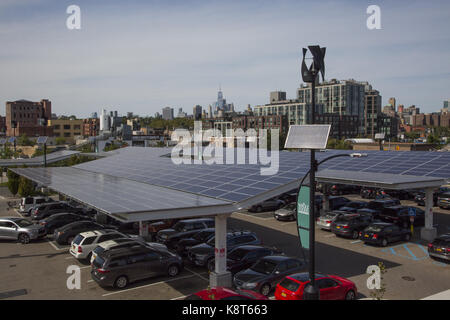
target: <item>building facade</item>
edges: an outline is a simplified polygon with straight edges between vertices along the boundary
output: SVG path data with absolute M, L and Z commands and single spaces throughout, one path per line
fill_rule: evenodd
M 100 119 L 96 118 L 89 118 L 83 120 L 83 130 L 82 132 L 83 136 L 87 137 L 92 136 L 96 136 L 99 134 L 100 124 Z
M 52 119 L 48 121 L 48 127 L 52 129 L 54 137 L 61 137 L 65 139 L 68 143 L 74 142 L 76 137 L 83 136 L 84 124 L 84 120 L 80 119 L 74 120 Z
M 169 107 L 166 107 L 162 109 L 162 118 L 165 120 L 173 120 L 174 118 L 174 109 Z
M 6 136 L 17 136 L 26 135 L 31 137 L 47 135 L 52 136 L 51 128 L 47 127 L 46 122 L 51 119 L 51 101 L 44 99 L 39 102 L 34 102 L 26 100 L 8 101 L 6 103 Z

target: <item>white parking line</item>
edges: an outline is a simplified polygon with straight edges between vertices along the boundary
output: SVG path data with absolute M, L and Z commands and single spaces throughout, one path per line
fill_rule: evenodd
M 184 269 L 199 277 L 204 280 L 208 282 L 209 282 L 209 279 L 208 279 L 193 271 L 185 267 Z
M 352 244 L 360 243 L 361 241 L 362 240 L 358 240 L 350 242 Z
M 47 241 L 55 250 L 59 251 L 64 250 L 68 250 L 68 248 L 59 248 L 55 246 L 51 240 L 47 239 Z
M 185 296 L 181 296 L 176 298 L 169 299 L 172 300 L 177 300 L 182 299 L 186 297 L 187 297 L 187 295 L 183 295 Z
M 101 295 L 103 296 L 107 296 L 111 295 L 125 292 L 143 288 L 161 284 L 173 281 L 189 278 L 197 276 L 193 274 L 192 275 L 176 278 L 171 279 L 164 281 L 157 282 L 142 286 L 132 288 L 118 291 L 113 292 Z

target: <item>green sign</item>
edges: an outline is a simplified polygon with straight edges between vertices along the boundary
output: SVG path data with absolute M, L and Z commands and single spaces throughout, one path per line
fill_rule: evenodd
M 304 249 L 309 249 L 309 228 L 310 210 L 309 206 L 310 196 L 310 188 L 308 187 L 302 186 L 298 194 L 297 205 L 297 223 L 299 234 L 300 240 L 300 244 Z

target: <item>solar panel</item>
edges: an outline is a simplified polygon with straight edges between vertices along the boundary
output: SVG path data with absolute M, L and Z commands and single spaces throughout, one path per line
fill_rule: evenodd
M 330 130 L 332 125 L 291 125 L 289 129 L 287 137 L 285 143 L 285 148 L 313 149 L 324 149 L 326 148 Z
M 6 143 L 6 139 L 5 138 L 1 138 L 3 139 L 0 139 L 0 144 L 3 145 Z
M 9 138 L 8 139 L 9 144 L 10 143 L 14 143 L 16 141 L 16 137 L 11 137 Z
M 37 138 L 37 144 L 46 144 L 48 139 L 48 137 L 46 136 L 41 136 Z

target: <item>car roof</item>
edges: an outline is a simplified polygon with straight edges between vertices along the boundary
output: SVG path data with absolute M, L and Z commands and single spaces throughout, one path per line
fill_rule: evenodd
M 11 217 L 0 217 L 0 220 L 11 221 L 15 221 L 24 219 L 25 218 L 17 217 L 9 216 Z
M 371 224 L 371 225 L 384 226 L 391 226 L 396 224 L 385 222 L 374 222 L 372 223 Z
M 261 260 L 265 260 L 274 262 L 278 263 L 283 261 L 292 260 L 299 260 L 299 259 L 291 257 L 280 255 L 269 255 L 271 256 L 266 256 L 262 258 L 261 259 Z
M 288 277 L 300 282 L 306 282 L 310 280 L 309 277 L 309 273 L 307 272 L 300 272 L 302 273 L 297 273 L 289 275 Z M 319 273 L 315 273 L 315 279 L 320 278 L 327 277 L 327 275 Z
M 142 252 L 147 252 L 151 251 L 151 249 L 147 247 L 139 246 L 138 247 L 126 248 L 119 248 L 111 250 L 102 253 L 100 254 L 106 258 L 111 258 L 118 257 L 127 256 L 131 254 L 134 254 Z
M 140 244 L 142 243 L 138 241 L 131 238 L 118 238 L 120 239 L 109 240 L 101 243 L 98 245 L 105 249 L 110 249 L 116 246 L 122 245 L 130 243 L 131 244 L 135 243 L 136 245 Z
M 86 238 L 87 237 L 98 236 L 111 233 L 116 233 L 106 229 L 100 229 L 102 230 L 98 230 L 86 231 L 79 234 Z
M 243 246 L 239 246 L 234 249 L 233 250 L 241 249 L 250 251 L 255 250 L 260 250 L 262 249 L 275 250 L 270 248 L 258 245 L 241 245 Z
M 192 222 L 196 222 L 211 221 L 215 219 L 212 218 L 194 218 L 190 219 L 184 219 L 177 222 L 189 223 Z

